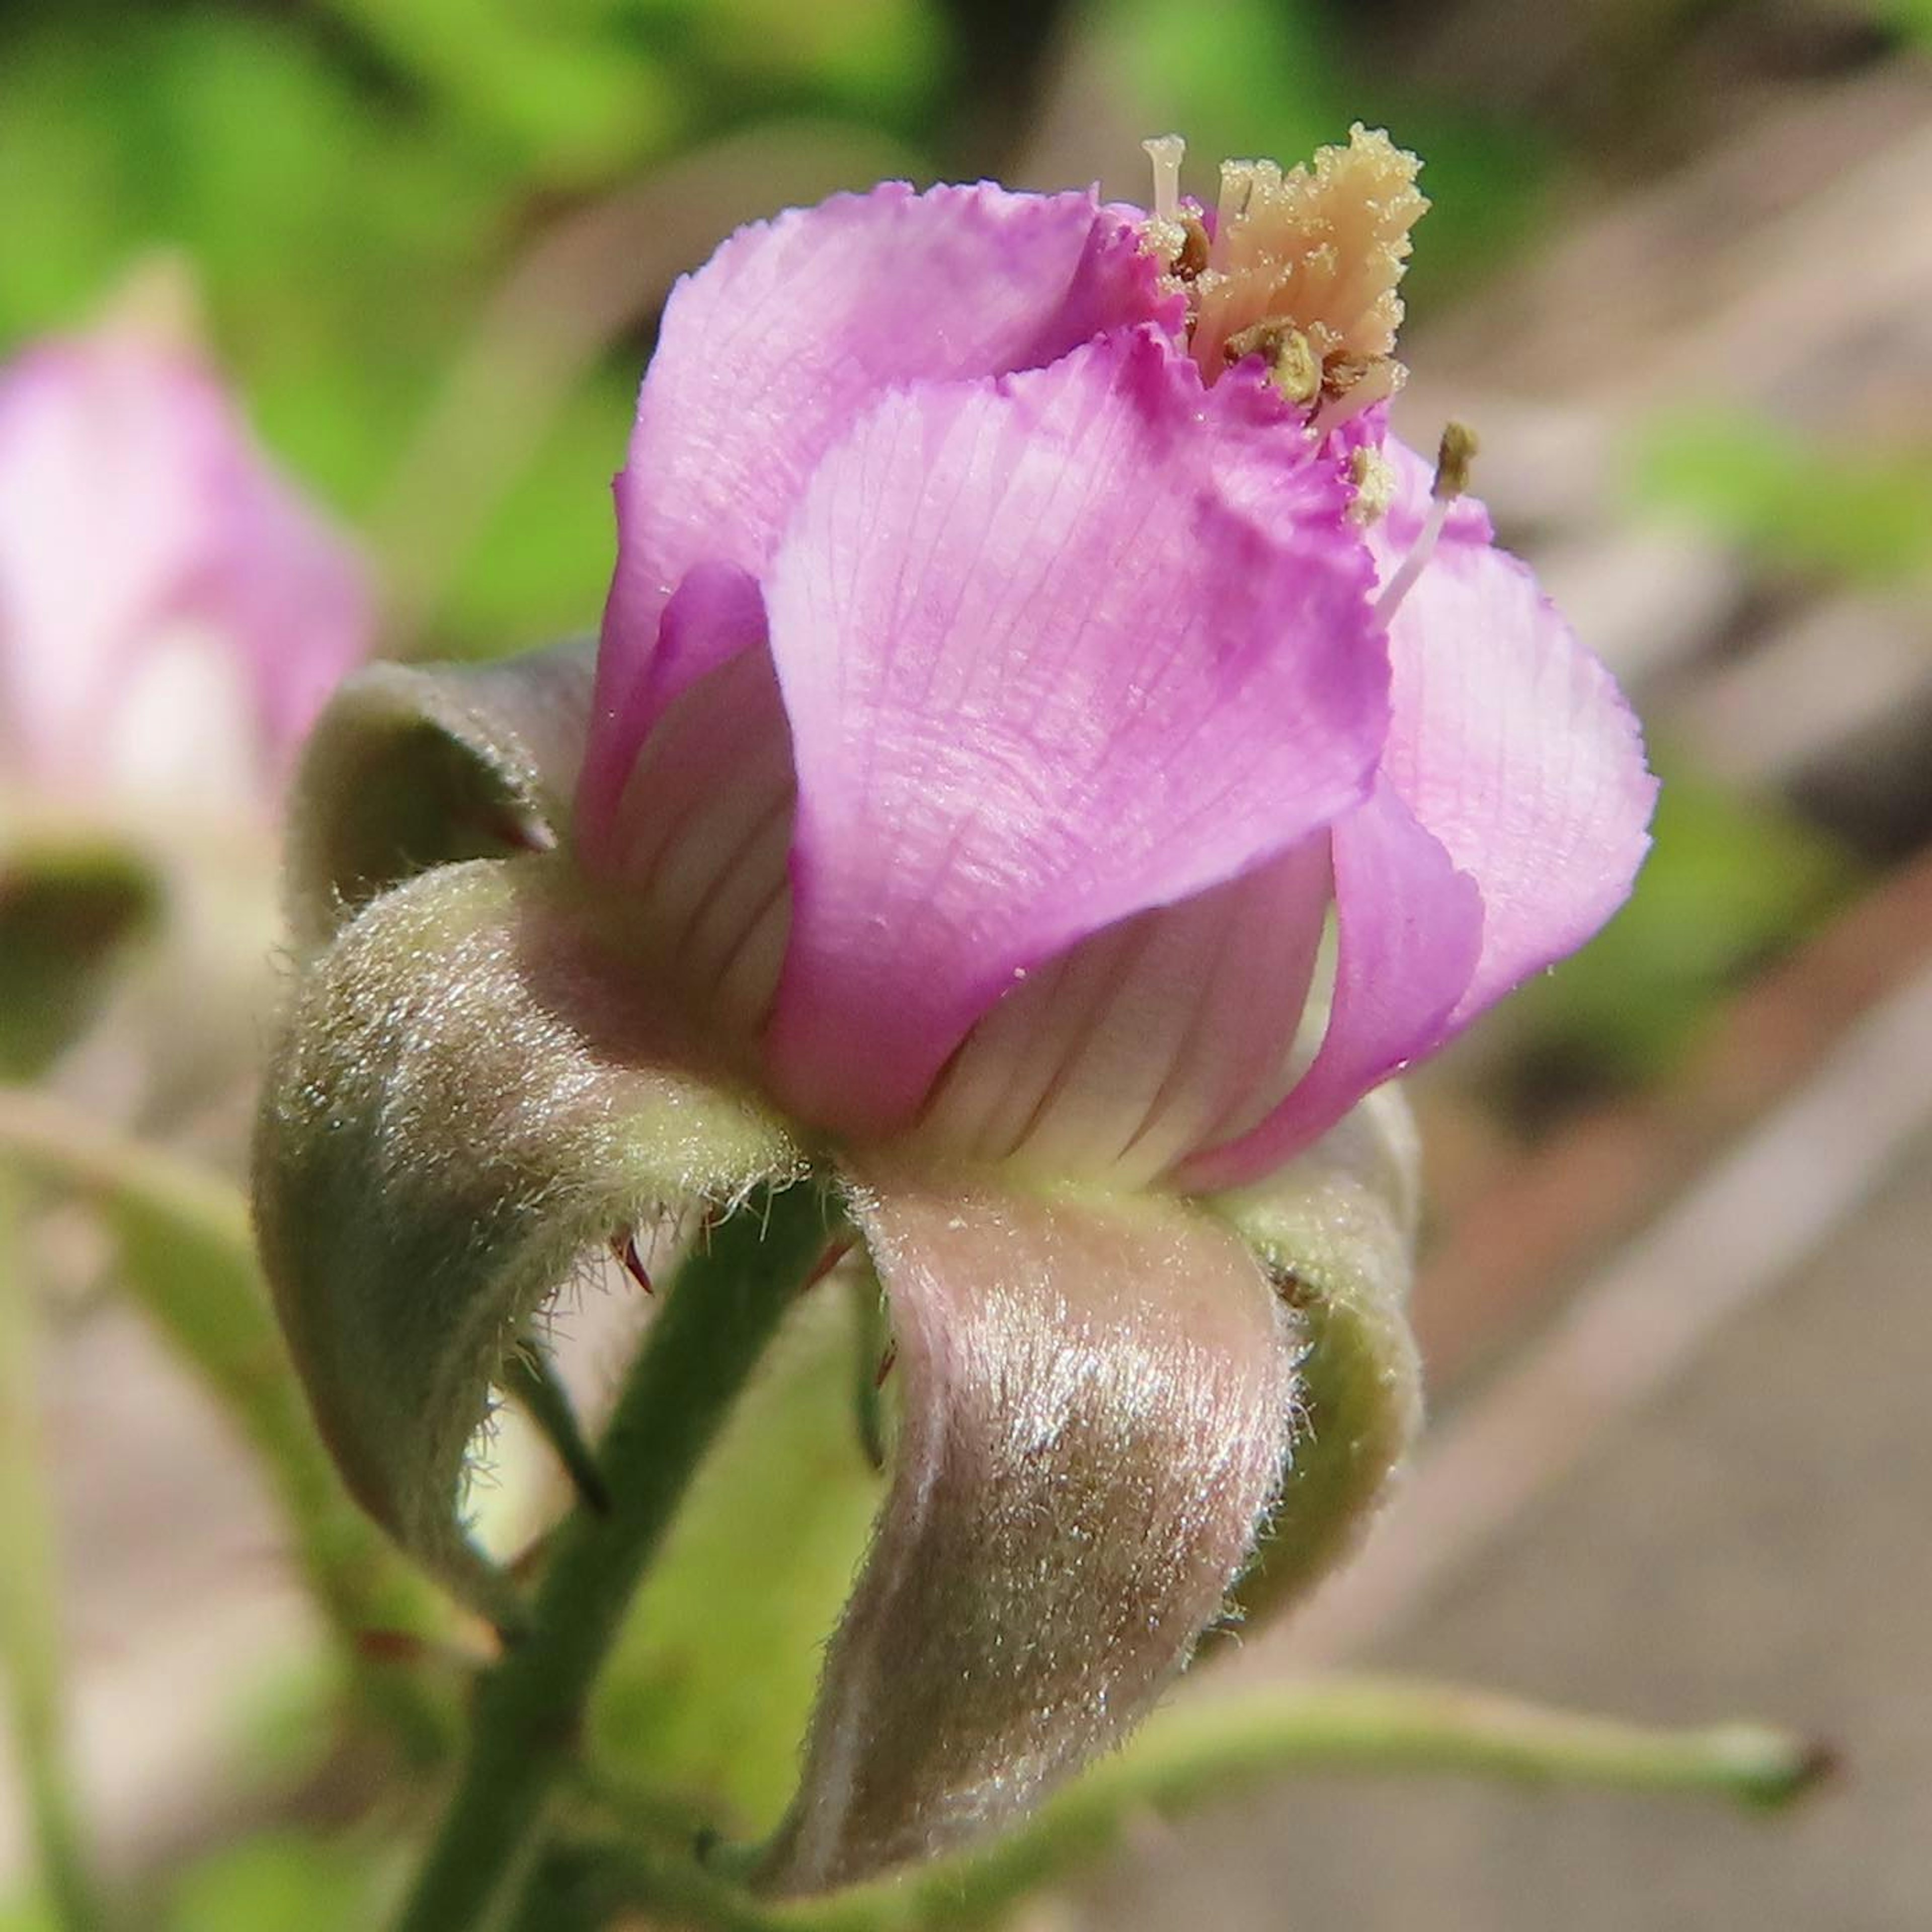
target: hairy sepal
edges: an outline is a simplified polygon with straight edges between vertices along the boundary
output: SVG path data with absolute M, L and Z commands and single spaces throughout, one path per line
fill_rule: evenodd
M 386 663 L 370 666 L 344 681 L 316 723 L 302 757 L 290 801 L 286 882 L 290 923 L 299 948 L 319 950 L 377 894 L 440 864 L 552 849 L 561 842 L 586 735 L 596 646 L 586 640 L 565 644 L 498 664 L 421 668 Z
M 1249 1244 L 1290 1308 L 1301 1338 L 1296 1425 L 1288 1472 L 1236 1599 L 1240 1613 L 1250 1620 L 1274 1613 L 1299 1599 L 1352 1552 L 1373 1520 L 1422 1424 L 1421 1366 L 1406 1310 L 1412 1279 L 1419 1195 L 1419 1150 L 1413 1121 L 1400 1090 L 1385 1086 L 1368 1096 L 1316 1144 L 1261 1184 L 1216 1198 L 1210 1204 Z
M 798 1798 L 764 1862 L 763 1882 L 780 1892 L 822 1892 L 963 1844 L 1011 1821 L 1137 1724 L 1185 1661 L 1246 1561 L 1256 1527 L 1278 1485 L 1294 1406 L 1292 1325 L 1258 1264 L 1228 1228 L 1174 1198 L 1022 1190 L 995 1179 L 928 1178 L 866 1172 L 851 1207 L 891 1300 L 903 1409 L 892 1483 L 857 1590 L 829 1654 Z
M 259 1116 L 254 1165 L 256 1229 L 280 1314 L 321 1427 L 355 1494 L 396 1538 L 480 1609 L 503 1614 L 502 1586 L 464 1534 L 458 1513 L 468 1445 L 486 1410 L 490 1384 L 531 1316 L 590 1248 L 672 1212 L 731 1203 L 760 1180 L 798 1172 L 799 1156 L 781 1129 L 748 1100 L 701 1074 L 671 1023 L 650 1014 L 630 970 L 604 950 L 566 861 L 549 857 L 447 866 L 393 889 L 353 920 L 299 979 Z

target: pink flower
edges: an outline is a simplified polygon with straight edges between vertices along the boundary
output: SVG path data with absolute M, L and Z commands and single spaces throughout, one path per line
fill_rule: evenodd
M 1622 902 L 1645 849 L 1652 792 L 1634 723 L 1612 684 L 1465 497 L 1389 622 L 1370 594 L 1417 541 L 1430 506 L 1430 469 L 1369 424 L 1394 474 L 1386 513 L 1366 525 L 1354 514 L 1363 427 L 1317 438 L 1255 353 L 1208 383 L 1190 352 L 1186 298 L 1144 244 L 1139 212 L 984 188 L 847 196 L 738 235 L 672 297 L 617 492 L 620 556 L 604 623 L 577 829 L 585 864 L 655 906 L 668 952 L 746 1035 L 760 1076 L 797 1118 L 857 1141 L 914 1136 L 932 1150 L 1125 1178 L 1223 1186 L 1266 1174 L 1393 1072 L 1439 1047 L 1512 986 L 1580 944 Z M 1315 1065 L 1282 1090 L 1330 898 L 1340 931 L 1333 1017 Z
M 522 1201 L 530 1229 L 608 1234 L 626 1197 L 572 1156 L 584 1118 L 660 1121 L 662 1197 L 726 1199 L 759 1174 L 812 1170 L 837 1190 L 892 1302 L 906 1416 L 892 1493 L 827 1670 L 800 1797 L 766 1870 L 781 1888 L 824 1887 L 955 1842 L 1012 1815 L 1138 1718 L 1224 1604 L 1294 1460 L 1356 1455 L 1342 1518 L 1366 1507 L 1413 1419 L 1413 1361 L 1394 1297 L 1408 1232 L 1406 1165 L 1352 1108 L 1600 925 L 1629 890 L 1654 796 L 1635 725 L 1614 686 L 1462 495 L 1454 437 L 1439 477 L 1385 431 L 1414 164 L 1361 130 L 1307 172 L 1231 168 L 1212 220 L 1180 202 L 1168 150 L 1153 214 L 1077 195 L 887 186 L 745 230 L 671 297 L 617 491 L 619 554 L 582 737 L 584 661 L 560 654 L 466 686 L 382 673 L 350 688 L 311 753 L 296 870 L 318 958 L 263 1123 L 269 1258 L 321 1413 L 373 1508 L 460 1576 L 471 1558 L 445 1529 L 464 1430 L 416 1419 L 430 1382 L 476 1412 L 505 1320 L 527 1310 L 477 1232 L 476 1202 Z M 448 1208 L 463 1281 L 364 1348 L 344 1339 L 384 1298 L 365 1242 L 338 1269 L 290 1202 L 338 1198 L 401 1174 Z M 419 796 L 467 810 L 472 830 L 406 843 L 358 800 L 401 796 L 424 720 L 475 758 L 470 794 L 425 772 Z M 1352 1308 L 1371 1364 L 1306 1434 L 1309 1334 L 1274 1290 Z M 471 855 L 479 788 L 513 856 L 410 878 L 430 860 Z M 1324 1556 L 1336 1539 L 1290 1504 L 1280 1519 Z M 459 1376 L 422 1337 L 472 1338 Z
M 117 796 L 219 806 L 266 803 L 332 687 L 368 652 L 374 628 L 364 573 L 350 548 L 268 464 L 212 372 L 189 352 L 122 326 L 26 350 L 0 373 L 0 780 L 95 801 Z

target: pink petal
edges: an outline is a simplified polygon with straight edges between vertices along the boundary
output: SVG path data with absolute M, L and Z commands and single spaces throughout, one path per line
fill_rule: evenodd
M 806 1118 L 858 1135 L 890 1131 L 915 1112 L 948 1054 L 999 993 L 1086 934 L 1232 878 L 1316 832 L 1361 797 L 1385 727 L 1384 664 L 1364 602 L 1368 561 L 1343 518 L 1345 490 L 1333 467 L 1314 462 L 1269 392 L 1237 376 L 1204 392 L 1196 371 L 1150 331 L 1088 344 L 1050 369 L 992 383 L 919 388 L 884 400 L 821 465 L 767 584 L 772 646 L 794 736 L 800 800 L 792 861 L 794 927 L 770 1040 L 776 1082 Z
M 914 191 L 892 183 L 744 229 L 673 292 L 642 393 L 626 464 L 616 484 L 620 553 L 604 620 L 592 749 L 580 798 L 580 831 L 596 848 L 628 769 L 656 714 L 707 662 L 690 658 L 676 671 L 653 664 L 659 620 L 668 601 L 693 566 L 708 560 L 760 574 L 820 456 L 881 391 L 913 381 L 995 374 L 1046 364 L 1100 331 L 1177 311 L 1156 290 L 1157 265 L 1140 250 L 1137 230 L 1090 195 L 1024 196 L 987 185 Z
M 254 741 L 243 749 L 266 776 L 282 767 L 335 681 L 368 650 L 373 631 L 367 584 L 355 554 L 269 465 L 224 392 L 206 369 L 176 352 L 130 334 L 106 334 L 42 347 L 19 359 L 0 383 L 0 673 L 12 750 L 46 776 L 100 782 L 104 746 L 142 736 L 142 721 L 118 716 L 149 653 L 188 643 L 215 658 L 246 696 Z
M 1208 1192 L 1242 1184 L 1265 1175 L 1334 1125 L 1366 1092 L 1438 1043 L 1475 966 L 1482 941 L 1482 903 L 1474 882 L 1456 870 L 1440 842 L 1421 826 L 1394 789 L 1382 782 L 1369 802 L 1348 815 L 1331 834 L 1338 928 L 1336 980 L 1328 1024 L 1314 1061 L 1282 1102 L 1249 1132 L 1183 1163 L 1178 1179 L 1190 1192 Z
M 1330 891 L 1328 844 L 1318 836 L 1235 879 L 1179 903 L 1140 914 L 1086 938 L 1000 999 L 952 1058 L 915 1131 L 915 1144 L 934 1156 L 1022 1162 L 1045 1173 L 1103 1174 L 1112 1186 L 1142 1186 L 1274 1094 L 1301 1023 Z
M 1609 672 L 1541 595 L 1527 566 L 1486 542 L 1487 519 L 1478 505 L 1457 506 L 1442 543 L 1391 626 L 1393 720 L 1382 770 L 1389 783 L 1482 892 L 1484 924 L 1480 958 L 1449 1021 L 1453 1034 L 1520 982 L 1589 939 L 1624 901 L 1646 852 L 1658 784 L 1646 767 L 1639 725 Z M 1408 520 L 1420 512 L 1422 465 L 1412 457 L 1382 556 L 1384 572 Z
M 621 800 L 617 822 L 631 920 L 661 973 L 748 1054 L 777 981 L 790 906 L 787 862 L 792 833 L 795 790 L 789 734 L 770 654 L 760 646 L 732 656 L 682 691 L 665 711 L 644 748 Z
M 821 1891 L 965 1841 L 1016 1816 L 1136 1724 L 1182 1664 L 1243 1567 L 1281 1475 L 1294 1412 L 1296 1333 L 1247 1250 L 1229 1229 L 1172 1199 L 1095 1194 L 1054 1200 L 988 1187 L 946 1188 L 877 1175 L 854 1208 L 891 1300 L 905 1416 L 893 1480 L 862 1578 L 830 1654 L 798 1798 L 776 1843 L 766 1879 L 779 1891 Z
M 1649 843 L 1646 828 L 1656 794 L 1636 722 L 1610 674 L 1540 595 L 1526 566 L 1492 545 L 1483 506 L 1466 499 L 1453 510 L 1442 540 L 1390 626 L 1392 721 L 1374 803 L 1337 826 L 1334 838 L 1340 944 L 1334 1009 L 1320 1054 L 1282 1107 L 1252 1133 L 1189 1165 L 1190 1185 L 1216 1187 L 1254 1178 L 1317 1136 L 1373 1083 L 1442 1045 L 1508 990 L 1591 938 L 1625 898 Z M 1390 440 L 1402 490 L 1375 540 L 1382 577 L 1390 576 L 1426 513 L 1429 466 Z

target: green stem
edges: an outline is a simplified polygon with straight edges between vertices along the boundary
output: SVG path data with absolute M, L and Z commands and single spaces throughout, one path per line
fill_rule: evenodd
M 1008 1835 L 882 1881 L 817 1899 L 763 1900 L 692 1857 L 650 1817 L 629 1822 L 621 1841 L 581 1843 L 560 1853 L 549 1874 L 596 1924 L 627 1909 L 722 1932 L 956 1932 L 999 1924 L 1024 1899 L 1090 1865 L 1118 1843 L 1133 1819 L 1152 1811 L 1171 1818 L 1292 1776 L 1342 1772 L 1481 1778 L 1535 1786 L 1565 1784 L 1664 1795 L 1707 1794 L 1766 1808 L 1796 1799 L 1829 1766 L 1826 1756 L 1807 1741 L 1772 1727 L 1738 1724 L 1696 1729 L 1658 1729 L 1541 1706 L 1493 1694 L 1422 1682 L 1339 1676 L 1304 1686 L 1181 1703 L 1157 1717 L 1125 1751 L 1095 1767 Z M 548 1922 L 532 1910 L 523 1932 Z
M 358 1688 L 416 1762 L 431 1762 L 446 1752 L 450 1725 L 446 1704 L 411 1660 L 388 1660 L 368 1643 L 372 1634 L 431 1635 L 439 1615 L 436 1597 L 350 1499 L 312 1422 L 256 1265 L 247 1207 L 238 1192 L 218 1175 L 110 1132 L 44 1094 L 0 1088 L 0 1148 L 27 1168 L 95 1202 L 122 1245 L 125 1287 L 254 1450 L 278 1499 L 308 1586 L 351 1658 Z
M 0 1665 L 8 1682 L 16 1753 L 26 1792 L 40 1874 L 56 1924 L 70 1932 L 96 1932 L 106 1922 L 100 1890 L 93 1874 L 68 1776 L 62 1725 L 61 1650 L 54 1587 L 54 1540 L 49 1501 L 44 1486 L 44 1448 L 37 1424 L 40 1398 L 34 1372 L 38 1310 L 20 1265 L 21 1217 L 14 1174 L 0 1168 Z
M 816 1190 L 803 1185 L 758 1198 L 713 1227 L 709 1242 L 687 1259 L 633 1366 L 602 1444 L 608 1513 L 579 1508 L 563 1528 L 539 1588 L 526 1632 L 478 1688 L 470 1751 L 436 1840 L 400 1918 L 398 1932 L 462 1932 L 500 1921 L 542 1844 L 548 1802 L 574 1750 L 592 1684 L 696 1468 L 828 1238 L 825 1206 Z
M 964 1926 L 988 1924 L 1029 1893 L 1092 1860 L 1112 1846 L 1137 1811 L 1174 1816 L 1288 1776 L 1312 1772 L 1447 1775 L 1540 1786 L 1569 1784 L 1661 1795 L 1710 1795 L 1754 1808 L 1772 1808 L 1801 1796 L 1828 1766 L 1816 1744 L 1774 1727 L 1738 1723 L 1697 1728 L 1650 1727 L 1449 1684 L 1340 1676 L 1301 1687 L 1178 1706 L 1156 1720 L 1130 1750 L 1098 1766 L 1016 1834 L 948 1868 L 934 1866 L 915 1881 L 922 1910 L 899 1924 Z

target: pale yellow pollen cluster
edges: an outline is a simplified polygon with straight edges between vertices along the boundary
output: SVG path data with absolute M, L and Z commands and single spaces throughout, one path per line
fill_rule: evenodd
M 1402 308 L 1397 290 L 1411 248 L 1410 230 L 1428 205 L 1415 184 L 1420 163 L 1382 133 L 1355 125 L 1347 146 L 1320 148 L 1312 163 L 1285 172 L 1270 161 L 1234 161 L 1223 164 L 1214 236 L 1202 260 L 1191 263 L 1188 218 L 1178 202 L 1178 144 L 1170 137 L 1157 145 L 1156 209 L 1148 238 L 1190 296 L 1192 353 L 1209 381 L 1246 354 L 1264 354 L 1281 391 L 1293 400 L 1339 405 L 1345 414 L 1394 392 L 1404 373 L 1393 357 Z
M 1387 512 L 1396 494 L 1396 478 L 1393 466 L 1379 451 L 1364 446 L 1351 452 L 1348 477 L 1354 490 L 1348 514 L 1363 527 L 1373 524 Z

